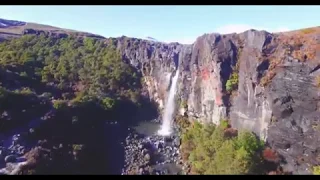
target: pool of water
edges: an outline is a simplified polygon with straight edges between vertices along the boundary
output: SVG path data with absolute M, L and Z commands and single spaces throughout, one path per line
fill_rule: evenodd
M 160 128 L 161 124 L 152 122 L 143 122 L 139 123 L 136 127 L 135 125 L 133 128 L 136 132 L 145 136 L 150 136 L 157 135 L 157 132 Z
M 159 137 L 158 133 L 157 133 L 161 126 L 161 124 L 160 123 L 152 122 L 141 122 L 136 126 L 132 128 L 138 133 L 144 136 L 144 138 L 157 137 Z M 154 165 L 153 164 L 152 168 L 158 171 L 167 172 L 164 174 L 172 175 L 181 174 L 182 170 L 182 168 L 178 165 L 174 163 L 161 163 Z M 171 134 L 177 135 L 177 131 L 173 131 L 173 133 Z M 165 157 L 161 155 L 161 159 Z

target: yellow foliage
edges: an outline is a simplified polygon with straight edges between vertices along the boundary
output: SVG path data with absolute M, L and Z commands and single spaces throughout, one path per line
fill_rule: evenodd
M 314 28 L 306 28 L 308 29 L 303 29 L 300 31 L 304 34 L 310 34 L 316 31 Z
M 316 175 L 320 175 L 320 166 L 314 166 L 313 169 L 313 174 Z
M 320 88 L 320 76 L 318 76 L 315 78 L 316 84 L 316 86 Z

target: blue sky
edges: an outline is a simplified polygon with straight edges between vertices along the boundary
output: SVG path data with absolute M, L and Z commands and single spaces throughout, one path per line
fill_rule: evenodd
M 291 30 L 315 26 L 320 26 L 320 6 L 0 6 L 0 18 L 19 20 L 29 22 L 33 22 L 71 29 L 89 32 L 101 35 L 107 37 L 116 37 L 124 35 L 131 37 L 143 38 L 149 36 L 161 41 L 170 42 L 174 41 L 182 43 L 193 43 L 197 37 L 205 33 L 219 32 L 220 33 L 241 32 L 251 28 L 260 30 L 262 29 L 274 32 Z

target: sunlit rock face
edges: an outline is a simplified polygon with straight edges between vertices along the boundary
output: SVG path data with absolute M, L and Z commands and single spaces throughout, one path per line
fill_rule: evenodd
M 222 119 L 229 119 L 233 127 L 252 131 L 265 140 L 284 157 L 289 163 L 284 167 L 298 174 L 311 173 L 307 170 L 311 166 L 319 163 L 318 153 L 317 149 L 320 148 L 319 133 L 316 127 L 320 118 L 318 108 L 320 91 L 316 86 L 316 78 L 320 76 L 319 39 L 319 28 L 315 28 L 309 33 L 298 31 L 276 34 L 271 34 L 265 31 L 249 30 L 243 33 L 223 35 L 217 34 L 205 34 L 197 38 L 192 45 L 183 45 L 176 43 L 166 44 L 158 42 L 137 39 L 124 37 L 111 39 L 120 51 L 124 60 L 140 70 L 143 75 L 143 79 L 146 95 L 158 103 L 160 110 L 164 109 L 172 79 L 172 75 L 177 67 L 180 71 L 177 87 L 176 102 L 176 113 L 185 114 L 205 123 L 211 122 L 217 124 Z M 236 73 L 238 77 L 238 87 L 231 93 L 226 92 L 226 84 L 232 73 Z M 304 157 L 305 161 L 301 162 L 296 167 L 298 157 Z M 187 104 L 186 108 L 180 105 Z

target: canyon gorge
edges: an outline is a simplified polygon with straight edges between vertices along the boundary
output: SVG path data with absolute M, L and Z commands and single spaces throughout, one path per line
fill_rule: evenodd
M 180 70 L 178 84 L 177 101 L 178 113 L 182 115 L 186 114 L 201 122 L 219 124 L 221 119 L 228 119 L 234 128 L 251 130 L 285 158 L 287 162 L 286 168 L 290 171 L 304 174 L 311 164 L 317 164 L 319 144 L 319 131 L 316 129 L 320 115 L 318 107 L 319 100 L 320 50 L 320 39 L 319 28 L 311 28 L 296 31 L 273 34 L 263 31 L 249 30 L 239 34 L 205 34 L 201 36 L 191 45 L 183 45 L 176 43 L 164 44 L 124 37 L 112 39 L 122 53 L 123 58 L 135 67 L 141 70 L 150 97 L 157 102 L 160 108 L 164 108 L 166 93 L 169 82 L 165 75 L 172 73 L 177 66 Z M 226 85 L 234 73 L 236 76 L 236 85 L 227 90 Z
M 207 124 L 211 123 L 219 125 L 222 120 L 227 121 L 234 128 L 240 130 L 247 130 L 254 133 L 283 158 L 282 168 L 294 174 L 311 174 L 310 168 L 320 163 L 320 109 L 320 27 L 313 27 L 294 31 L 278 33 L 270 33 L 265 31 L 249 30 L 242 33 L 224 34 L 211 33 L 199 36 L 193 44 L 163 43 L 122 36 L 117 38 L 104 38 L 99 36 L 84 34 L 83 36 L 97 39 L 107 45 L 113 45 L 119 53 L 123 62 L 130 65 L 141 74 L 142 94 L 148 100 L 154 102 L 161 113 L 166 108 L 170 111 L 166 118 L 169 122 L 171 115 L 187 116 L 190 122 L 195 121 Z M 2 41 L 28 35 L 43 35 L 58 38 L 64 38 L 73 33 L 62 30 L 51 32 L 47 30 L 38 30 L 31 27 L 27 30 L 12 34 L 8 33 L 6 28 L 6 32 L 0 31 Z M 168 98 L 170 87 L 175 85 L 176 79 L 175 95 Z M 156 137 L 148 141 L 155 141 L 158 147 L 162 137 Z M 171 148 L 173 155 L 178 149 L 174 142 Z M 146 144 L 147 139 L 143 139 L 136 144 Z M 173 104 L 167 106 L 167 99 L 171 99 Z M 178 141 L 175 134 L 170 140 Z M 26 25 L 19 23 L 18 27 Z M 140 147 L 139 151 L 145 149 Z

